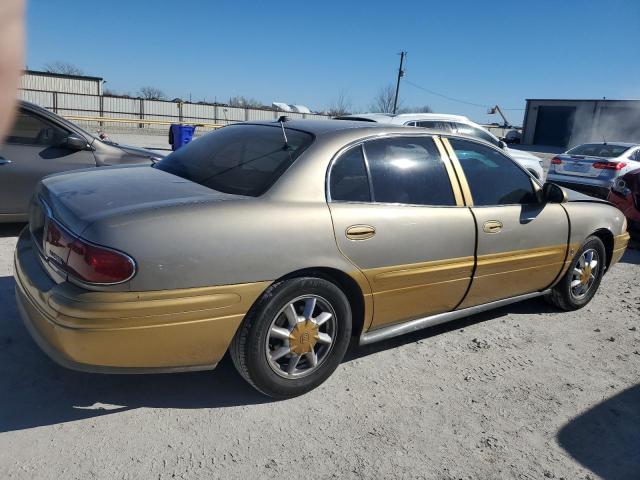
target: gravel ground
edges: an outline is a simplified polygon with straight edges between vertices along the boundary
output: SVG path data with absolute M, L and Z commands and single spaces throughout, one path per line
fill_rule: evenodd
M 245 385 L 226 358 L 216 371 L 168 375 L 112 376 L 77 373 L 57 366 L 41 353 L 20 323 L 13 300 L 12 253 L 19 226 L 0 226 L 0 478 L 208 479 L 299 478 L 541 479 L 639 479 L 640 475 L 640 251 L 632 250 L 605 276 L 599 293 L 584 310 L 561 314 L 541 300 L 529 301 L 361 349 L 352 349 L 344 363 L 322 387 L 299 398 L 274 403 Z

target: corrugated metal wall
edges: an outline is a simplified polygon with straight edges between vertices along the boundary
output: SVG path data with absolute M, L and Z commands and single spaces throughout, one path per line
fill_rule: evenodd
M 135 98 L 128 98 L 53 91 L 42 91 L 22 88 L 19 92 L 19 98 L 39 105 L 51 110 L 60 115 L 66 116 L 95 117 L 144 120 L 155 120 L 172 123 L 181 122 L 223 125 L 245 121 L 273 120 L 282 115 L 297 119 L 329 119 L 329 116 L 317 114 L 304 114 L 266 109 L 256 109 L 204 104 L 183 103 Z M 133 122 L 116 123 L 102 122 L 106 126 L 114 126 L 166 132 L 167 125 L 152 125 Z M 73 120 L 84 126 L 95 127 L 101 122 L 97 121 Z
M 46 73 L 24 72 L 21 78 L 20 84 L 20 88 L 24 89 L 50 91 L 69 93 L 74 93 L 94 95 L 99 95 L 101 92 L 100 79 L 94 78 L 74 78 L 66 76 L 51 75 Z

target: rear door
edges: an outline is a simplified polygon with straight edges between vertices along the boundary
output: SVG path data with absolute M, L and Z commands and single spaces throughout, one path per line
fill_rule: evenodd
M 452 310 L 461 302 L 469 285 L 474 263 L 475 229 L 473 218 L 468 208 L 464 208 L 461 194 L 451 166 L 438 138 L 427 136 L 397 136 L 375 139 L 353 146 L 336 157 L 330 168 L 328 187 L 328 200 L 334 224 L 336 240 L 341 252 L 366 275 L 373 293 L 374 313 L 372 328 Z
M 496 149 L 472 140 L 452 138 L 443 140 L 455 167 L 464 179 L 462 187 L 467 202 L 475 218 L 477 227 L 477 265 L 469 292 L 459 308 L 464 308 L 546 289 L 561 272 L 566 258 L 569 227 L 566 213 L 560 204 L 539 203 L 536 193 L 537 185 L 525 171 L 509 158 Z
M 38 181 L 47 175 L 75 169 L 96 166 L 93 152 L 86 150 L 80 151 L 61 146 L 70 132 L 61 126 L 53 123 L 39 115 L 26 109 L 21 109 L 18 113 L 12 129 L 4 144 L 0 146 L 0 215 L 26 215 L 30 198 Z

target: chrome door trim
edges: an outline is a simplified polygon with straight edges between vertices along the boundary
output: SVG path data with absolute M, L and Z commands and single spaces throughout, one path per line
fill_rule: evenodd
M 421 318 L 385 327 L 364 333 L 360 336 L 359 345 L 365 345 L 395 337 L 401 335 L 462 318 L 493 309 L 521 301 L 545 295 L 551 291 L 549 289 L 491 302 L 463 309 L 443 313 Z

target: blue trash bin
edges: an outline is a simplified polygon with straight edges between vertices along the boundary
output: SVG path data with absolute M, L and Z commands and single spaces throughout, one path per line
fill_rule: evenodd
M 187 125 L 173 124 L 170 126 L 169 137 L 169 142 L 172 146 L 172 150 L 176 150 L 182 146 L 188 143 L 192 140 L 195 130 L 196 126 Z

